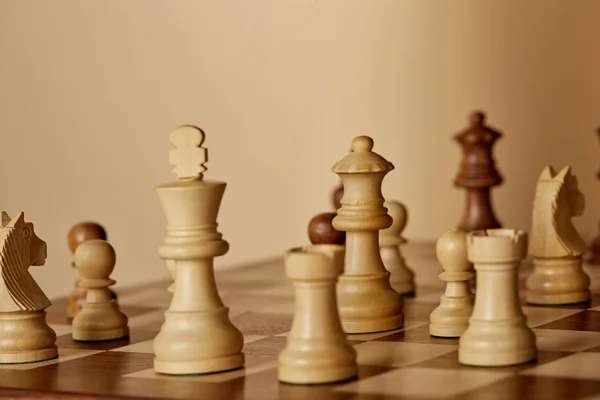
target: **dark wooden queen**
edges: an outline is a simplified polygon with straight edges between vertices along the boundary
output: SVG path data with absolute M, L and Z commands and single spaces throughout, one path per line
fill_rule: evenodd
M 453 139 L 461 145 L 463 152 L 463 158 L 459 173 L 454 182 L 455 186 L 466 189 L 467 195 L 465 214 L 459 228 L 468 231 L 487 229 L 500 228 L 501 225 L 494 214 L 491 200 L 490 189 L 501 184 L 503 180 L 496 168 L 492 153 L 494 144 L 503 134 L 485 124 L 485 114 L 481 112 L 473 112 L 470 117 L 470 126 L 465 130 L 455 135 Z

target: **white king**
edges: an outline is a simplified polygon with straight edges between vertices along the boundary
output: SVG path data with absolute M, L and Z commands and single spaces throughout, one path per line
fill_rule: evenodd
M 167 267 L 171 276 L 175 281 L 172 287 L 173 297 L 169 308 L 165 314 L 165 322 L 154 341 L 154 368 L 156 372 L 173 375 L 210 373 L 234 369 L 244 366 L 243 341 L 242 333 L 230 322 L 228 308 L 224 306 L 218 293 L 214 276 L 213 257 L 224 255 L 229 249 L 229 245 L 217 230 L 217 218 L 221 202 L 226 186 L 225 182 L 203 180 L 204 164 L 207 159 L 206 149 L 200 147 L 205 137 L 201 129 L 191 126 L 181 126 L 170 133 L 170 141 L 175 147 L 169 154 L 170 163 L 175 165 L 176 181 L 155 188 L 168 223 L 166 236 L 158 251 L 159 255 L 167 261 Z

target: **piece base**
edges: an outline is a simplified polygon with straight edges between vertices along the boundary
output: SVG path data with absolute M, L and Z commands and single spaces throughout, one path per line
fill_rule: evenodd
M 218 372 L 222 372 L 236 369 L 244 366 L 245 357 L 243 352 L 236 355 L 197 361 L 180 362 L 168 361 L 164 361 L 154 358 L 154 370 L 158 373 L 170 375 L 193 375 L 206 374 Z
M 563 305 L 583 303 L 589 301 L 591 297 L 590 290 L 585 290 L 587 291 L 568 293 L 553 294 L 551 295 L 537 294 L 529 292 L 526 293 L 526 299 L 527 303 L 531 304 L 540 305 Z
M 80 330 L 73 329 L 72 336 L 75 341 L 91 342 L 100 341 L 105 341 L 114 340 L 126 337 L 129 335 L 129 327 L 123 327 L 125 328 L 120 328 L 106 331 Z
M 57 346 L 55 345 L 50 348 L 26 351 L 19 351 L 0 353 L 0 364 L 17 364 L 39 362 L 48 360 L 53 359 L 58 357 Z
M 352 334 L 357 333 L 371 333 L 392 330 L 402 327 L 403 323 L 403 315 L 401 312 L 400 314 L 389 317 L 372 320 L 356 320 L 352 321 L 344 320 L 341 321 L 344 332 Z
M 497 353 L 489 352 L 485 353 L 481 352 L 470 352 L 463 349 L 459 348 L 458 360 L 460 364 L 468 366 L 489 367 L 495 367 L 517 365 L 527 363 L 535 360 L 537 356 L 537 351 L 536 347 L 535 347 L 515 352 L 507 352 Z
M 461 336 L 463 332 L 467 329 L 468 325 L 462 326 L 445 326 L 429 324 L 429 331 L 430 335 L 435 337 L 450 338 L 457 338 Z
M 310 385 L 323 384 L 346 381 L 357 377 L 357 364 L 339 367 L 332 366 L 317 368 L 313 366 L 299 367 L 292 367 L 279 365 L 278 372 L 278 380 L 284 383 L 304 385 Z

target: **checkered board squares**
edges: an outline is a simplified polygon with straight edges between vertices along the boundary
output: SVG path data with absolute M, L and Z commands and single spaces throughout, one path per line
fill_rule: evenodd
M 452 352 L 456 350 L 455 346 L 432 344 L 397 342 L 371 341 L 354 346 L 357 351 L 357 363 L 365 365 L 372 365 L 390 367 L 396 368 L 410 365 Z
M 0 364 L 0 370 L 27 370 L 34 369 L 46 366 L 69 361 L 88 356 L 102 352 L 101 350 L 79 349 L 59 348 L 58 353 L 58 357 L 56 358 L 39 362 L 18 364 Z
M 586 331 L 563 330 L 547 329 L 533 329 L 536 336 L 538 350 L 553 351 L 578 352 L 588 350 L 593 348 L 600 347 L 600 332 Z
M 85 343 L 72 341 L 70 324 L 65 318 L 66 299 L 56 301 L 48 311 L 48 321 L 58 335 L 59 358 L 39 363 L 1 366 L 0 387 L 75 394 L 84 397 L 108 396 L 112 398 L 207 399 L 273 400 L 277 399 L 400 400 L 452 399 L 457 400 L 533 399 L 554 400 L 600 400 L 600 296 L 595 294 L 591 303 L 556 307 L 538 307 L 523 303 L 528 324 L 536 333 L 539 352 L 536 362 L 501 368 L 479 368 L 458 364 L 458 338 L 437 338 L 429 336 L 429 315 L 438 305 L 445 286 L 436 276 L 442 271 L 435 258 L 435 245 L 409 244 L 402 249 L 409 265 L 416 273 L 417 295 L 404 300 L 404 327 L 392 331 L 346 335 L 358 353 L 359 375 L 357 380 L 324 385 L 291 385 L 279 383 L 277 379 L 277 356 L 286 344 L 293 317 L 294 299 L 291 285 L 285 278 L 282 260 L 259 263 L 239 269 L 220 270 L 216 272 L 219 289 L 232 321 L 244 334 L 245 368 L 221 373 L 193 376 L 171 376 L 154 373 L 152 343 L 162 324 L 172 295 L 165 289 L 172 283 L 167 281 L 119 292 L 119 304 L 129 318 L 131 337 L 107 342 Z M 531 271 L 531 265 L 525 264 L 521 271 L 521 286 Z M 591 270 L 600 279 L 600 268 Z
M 527 318 L 527 325 L 532 328 L 538 327 L 569 316 L 575 314 L 580 311 L 576 309 L 567 309 L 544 307 L 539 307 L 525 306 L 522 307 L 523 311 Z
M 346 392 L 377 395 L 383 396 L 392 394 L 396 396 L 418 396 L 430 398 L 445 398 L 465 393 L 501 380 L 511 375 L 507 373 L 485 370 L 476 370 L 472 371 L 419 368 L 404 368 L 392 370 L 386 373 L 345 385 L 336 390 Z
M 117 351 L 135 353 L 140 353 L 153 354 L 153 340 L 148 340 L 112 349 L 112 351 Z M 254 335 L 244 335 L 244 343 L 246 344 L 251 343 L 265 338 L 268 336 Z
M 171 380 L 185 382 L 196 382 L 219 383 L 230 381 L 247 376 L 259 373 L 277 367 L 277 361 L 271 357 L 251 355 L 252 356 L 246 356 L 244 368 L 214 374 L 210 374 L 191 376 L 178 376 L 159 374 L 155 372 L 152 368 L 126 375 L 124 377 L 148 379 L 152 379 Z
M 600 372 L 598 367 L 600 364 L 600 353 L 596 352 L 585 352 L 581 353 L 576 353 L 545 364 L 537 368 L 526 371 L 523 374 L 539 376 L 570 378 L 576 377 L 579 379 L 600 380 Z

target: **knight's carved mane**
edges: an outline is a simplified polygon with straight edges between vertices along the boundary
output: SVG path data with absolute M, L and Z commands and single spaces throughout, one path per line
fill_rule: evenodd
M 570 174 L 570 168 L 566 167 L 557 175 L 551 167 L 546 167 L 541 175 L 536 189 L 529 252 L 532 256 L 541 257 L 551 257 L 580 256 L 588 250 L 587 246 L 576 230 L 571 221 L 572 216 L 572 207 L 570 203 L 575 195 L 583 196 L 579 192 L 571 193 L 576 187 L 571 180 L 577 179 Z
M 2 279 L 2 285 L 0 285 L 0 289 L 6 293 L 0 293 L 0 312 L 4 312 L 24 310 L 29 311 L 42 310 L 50 306 L 51 303 L 29 273 L 28 271 L 29 265 L 24 265 L 22 256 L 23 246 L 28 246 L 30 243 L 25 243 L 20 231 L 14 227 L 8 226 L 4 226 L 0 228 L 0 240 L 2 240 L 2 246 L 0 250 L 0 275 Z

